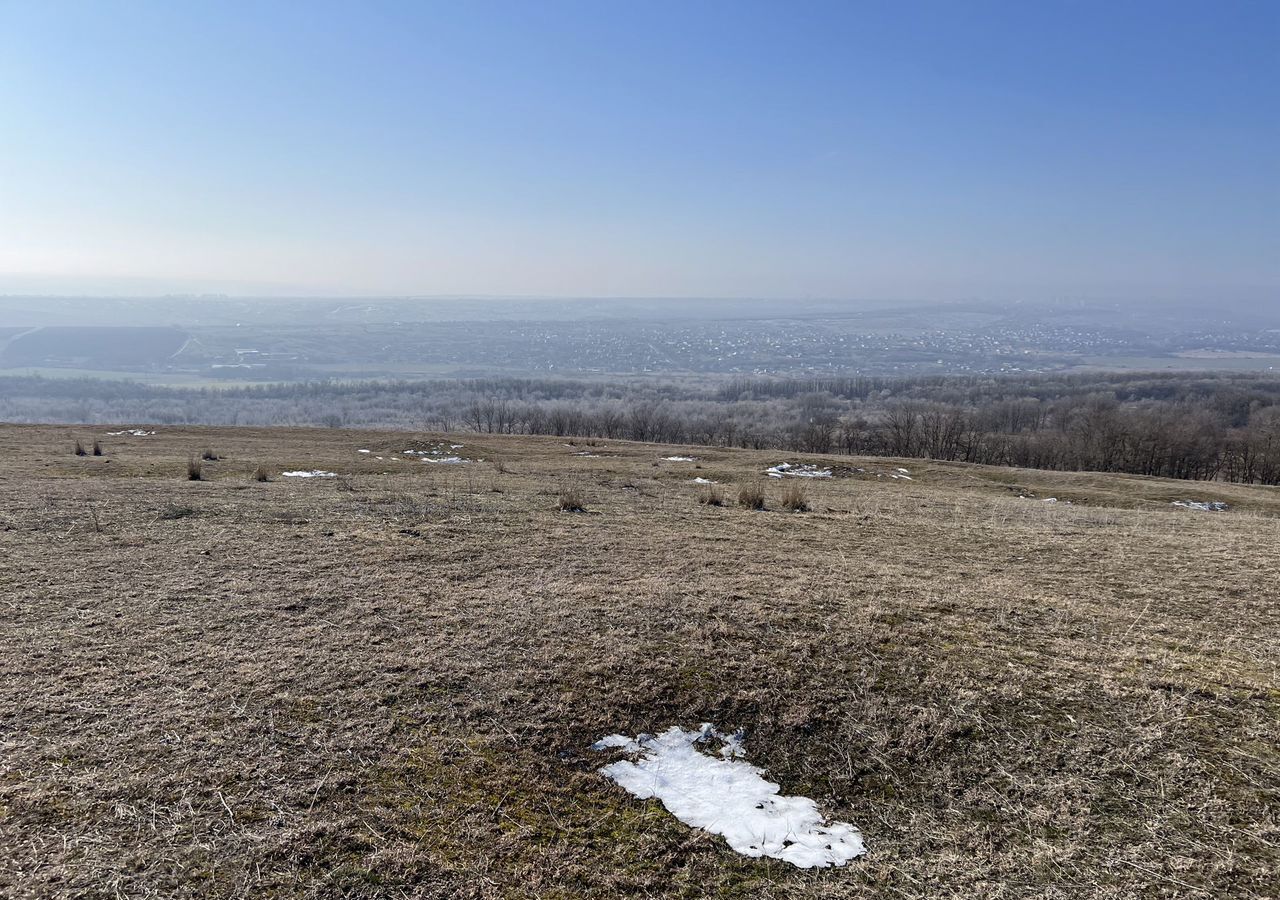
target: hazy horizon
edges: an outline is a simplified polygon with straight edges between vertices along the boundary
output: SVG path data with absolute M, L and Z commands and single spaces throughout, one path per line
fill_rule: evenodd
M 1243 4 L 811 4 L 800 10 L 764 4 L 663 4 L 627 9 L 584 4 L 388 4 L 307 6 L 11 3 L 0 9 L 0 108 L 7 125 L 0 184 L 0 294 L 123 295 L 581 297 L 880 298 L 887 302 L 1080 298 L 1273 301 L 1280 280 L 1280 6 Z

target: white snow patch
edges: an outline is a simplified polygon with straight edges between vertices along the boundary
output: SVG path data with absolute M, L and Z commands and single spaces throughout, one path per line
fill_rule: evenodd
M 357 452 L 363 454 L 370 454 L 371 452 L 370 450 L 366 449 L 358 449 Z
M 889 476 L 894 479 L 907 480 L 913 480 L 910 475 L 900 474 L 898 471 L 893 473 L 889 473 Z
M 709 479 L 699 476 L 692 479 L 692 482 L 696 484 L 704 484 L 702 485 L 717 484 L 714 480 Z
M 305 471 L 300 470 L 296 471 L 281 472 L 282 476 L 287 477 L 312 478 L 324 478 L 337 477 L 336 473 L 319 470 Z
M 1179 507 L 1203 511 L 1226 511 L 1229 507 L 1228 503 L 1221 501 L 1203 501 L 1182 500 L 1178 501 L 1173 501 L 1171 505 Z
M 895 470 L 902 475 L 908 475 L 910 474 L 908 469 L 899 467 Z
M 779 478 L 786 476 L 794 477 L 825 478 L 832 477 L 832 471 L 828 469 L 822 469 L 814 465 L 798 464 L 784 462 L 766 469 L 765 474 L 770 477 Z
M 604 738 L 592 745 L 592 749 L 599 751 L 600 750 L 615 748 L 621 748 L 631 752 L 638 752 L 641 748 L 639 743 L 635 740 L 624 735 L 618 734 L 614 734 Z
M 109 436 L 118 436 L 127 435 L 141 437 L 157 435 L 157 432 L 138 429 L 133 429 L 105 433 Z
M 670 456 L 662 458 L 666 461 L 679 462 L 691 462 L 696 461 L 697 457 L 687 456 Z
M 763 779 L 763 770 L 741 759 L 742 735 L 726 737 L 708 723 L 696 731 L 673 727 L 659 735 L 611 735 L 593 745 L 593 750 L 619 749 L 635 758 L 609 764 L 599 771 L 640 799 L 656 798 L 683 823 L 723 836 L 734 851 L 749 857 L 766 856 L 787 861 L 800 868 L 840 866 L 867 852 L 860 832 L 848 823 L 825 821 L 813 800 L 802 796 L 779 796 L 779 785 Z M 705 753 L 695 745 L 717 739 L 723 744 L 720 758 Z
M 420 460 L 425 463 L 448 464 L 462 464 L 467 462 L 465 458 L 455 456 L 436 458 L 424 457 Z

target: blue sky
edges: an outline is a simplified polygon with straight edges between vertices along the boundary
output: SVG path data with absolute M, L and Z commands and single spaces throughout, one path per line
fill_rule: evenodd
M 818 297 L 946 299 L 956 297 L 1276 297 L 1280 266 L 1280 3 L 1084 2 L 278 3 L 0 1 L 0 292 L 165 292 Z

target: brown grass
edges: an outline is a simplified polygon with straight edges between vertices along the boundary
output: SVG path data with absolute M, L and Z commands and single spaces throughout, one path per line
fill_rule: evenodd
M 722 490 L 719 485 L 712 484 L 702 486 L 698 494 L 698 502 L 703 505 L 707 506 L 720 507 L 724 506 L 724 495 Z
M 463 473 L 357 458 L 353 449 L 405 437 L 315 430 L 166 429 L 94 467 L 47 452 L 73 439 L 70 428 L 0 427 L 0 892 L 1 897 L 535 897 L 988 898 L 994 900 L 1272 898 L 1280 895 L 1280 672 L 1280 492 L 1266 489 L 912 463 L 912 483 L 874 477 L 892 463 L 858 459 L 866 473 L 828 480 L 806 516 L 755 515 L 736 507 L 707 516 L 689 504 L 687 474 L 651 468 L 655 447 L 610 441 L 610 458 L 570 458 L 559 440 L 477 436 L 467 449 L 512 463 L 502 493 L 468 489 Z M 747 752 L 787 794 L 803 794 L 863 830 L 871 852 L 845 869 L 802 872 L 775 861 L 745 859 L 599 777 L 598 737 L 707 722 L 747 730 Z M 248 482 L 259 459 L 350 474 L 361 490 L 344 492 L 331 479 L 287 480 L 255 490 Z M 777 460 L 776 454 L 718 451 L 706 464 L 717 480 L 746 485 Z M 193 445 L 225 450 L 222 476 L 191 492 L 171 477 Z M 547 488 L 571 482 L 590 494 L 591 516 L 559 515 Z M 1239 511 L 1215 514 L 1169 508 L 1181 496 L 1228 499 Z M 1074 500 L 1072 506 L 1016 498 L 1026 492 Z
M 259 464 L 253 472 L 252 479 L 256 482 L 262 483 L 269 482 L 269 471 L 266 466 Z
M 793 512 L 805 512 L 810 509 L 807 488 L 803 482 L 793 479 L 785 482 L 783 486 L 781 504 L 783 509 Z
M 92 455 L 97 456 L 102 456 L 104 451 L 100 442 L 95 440 L 92 445 Z
M 763 483 L 759 481 L 751 481 L 740 486 L 737 498 L 738 505 L 745 508 L 755 510 L 764 510 L 766 503 L 766 496 Z
M 586 502 L 584 493 L 578 485 L 562 485 L 558 492 L 557 499 L 557 509 L 563 512 L 571 512 L 578 513 L 586 511 Z
M 74 442 L 73 452 L 75 456 L 83 456 L 87 455 L 84 445 L 79 439 Z
M 186 469 L 186 476 L 188 481 L 199 481 L 203 479 L 203 467 L 200 459 L 193 455 L 188 458 Z

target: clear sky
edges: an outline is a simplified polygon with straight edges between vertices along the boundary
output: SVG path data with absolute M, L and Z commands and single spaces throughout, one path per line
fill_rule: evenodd
M 349 2 L 83 2 L 0 0 L 0 292 L 162 292 L 819 297 L 1275 296 L 1280 280 L 1280 2 L 853 2 Z

